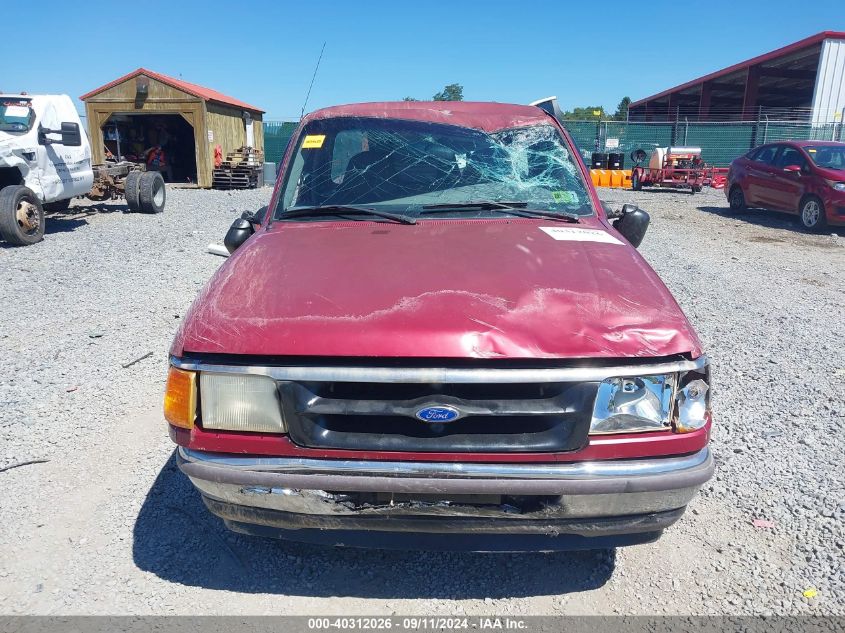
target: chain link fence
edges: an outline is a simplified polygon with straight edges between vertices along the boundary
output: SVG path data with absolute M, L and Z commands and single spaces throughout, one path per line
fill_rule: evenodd
M 722 167 L 728 166 L 731 161 L 755 147 L 766 143 L 790 140 L 812 140 L 845 141 L 845 130 L 842 122 L 814 125 L 810 123 L 790 120 L 772 120 L 765 116 L 759 120 L 742 122 L 706 122 L 683 120 L 672 122 L 578 121 L 562 121 L 565 126 L 588 165 L 593 152 L 618 152 L 624 154 L 627 168 L 630 162 L 630 152 L 642 148 L 649 154 L 655 147 L 680 146 L 693 146 L 702 148 L 702 157 L 709 164 Z

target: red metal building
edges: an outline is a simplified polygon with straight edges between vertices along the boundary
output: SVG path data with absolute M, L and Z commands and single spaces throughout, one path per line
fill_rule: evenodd
M 688 118 L 695 120 L 754 120 L 762 113 L 775 115 L 779 118 L 792 118 L 804 120 L 817 124 L 841 121 L 845 107 L 845 32 L 825 31 L 776 50 L 742 62 L 634 102 L 629 107 L 629 119 L 639 121 L 663 121 Z

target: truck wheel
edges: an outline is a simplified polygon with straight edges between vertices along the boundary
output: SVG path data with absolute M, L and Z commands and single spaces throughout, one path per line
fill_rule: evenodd
M 825 211 L 823 202 L 817 196 L 807 196 L 801 203 L 799 214 L 799 218 L 804 228 L 811 231 L 820 231 L 824 229 L 826 225 Z
M 142 172 L 138 171 L 130 171 L 127 175 L 124 181 L 124 193 L 129 211 L 136 212 L 140 210 L 139 190 L 140 184 L 139 182 Z
M 632 176 L 632 190 L 636 191 L 640 191 L 642 188 L 642 184 L 640 178 L 639 172 L 635 170 Z
M 44 211 L 40 201 L 33 191 L 23 185 L 11 185 L 0 190 L 0 235 L 7 243 L 15 245 L 28 245 L 36 243 L 43 239 L 44 231 Z
M 63 212 L 68 210 L 71 203 L 71 199 L 62 200 L 41 204 L 45 212 Z
M 166 194 L 164 179 L 158 171 L 143 172 L 140 178 L 139 196 L 140 204 L 140 210 L 145 213 L 161 213 L 164 209 Z

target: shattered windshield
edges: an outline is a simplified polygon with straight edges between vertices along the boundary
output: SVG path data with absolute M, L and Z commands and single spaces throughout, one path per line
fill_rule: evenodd
M 342 117 L 311 122 L 299 137 L 275 214 L 276 218 L 292 209 L 307 207 L 362 206 L 424 219 L 434 217 L 502 217 L 502 207 L 509 206 L 568 215 L 591 215 L 593 210 L 575 158 L 557 129 L 552 124 L 539 124 L 489 133 L 471 128 L 409 120 Z M 471 203 L 488 203 L 467 208 Z
M 30 130 L 34 120 L 34 114 L 29 100 L 25 99 L 16 99 L 14 100 L 4 100 L 0 101 L 0 131 L 11 132 L 26 132 Z

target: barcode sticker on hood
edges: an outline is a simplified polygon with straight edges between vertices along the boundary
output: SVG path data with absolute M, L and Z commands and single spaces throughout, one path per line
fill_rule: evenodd
M 556 240 L 563 241 L 597 242 L 622 245 L 624 243 L 612 235 L 602 230 L 560 226 L 554 227 L 540 227 L 538 228 Z

